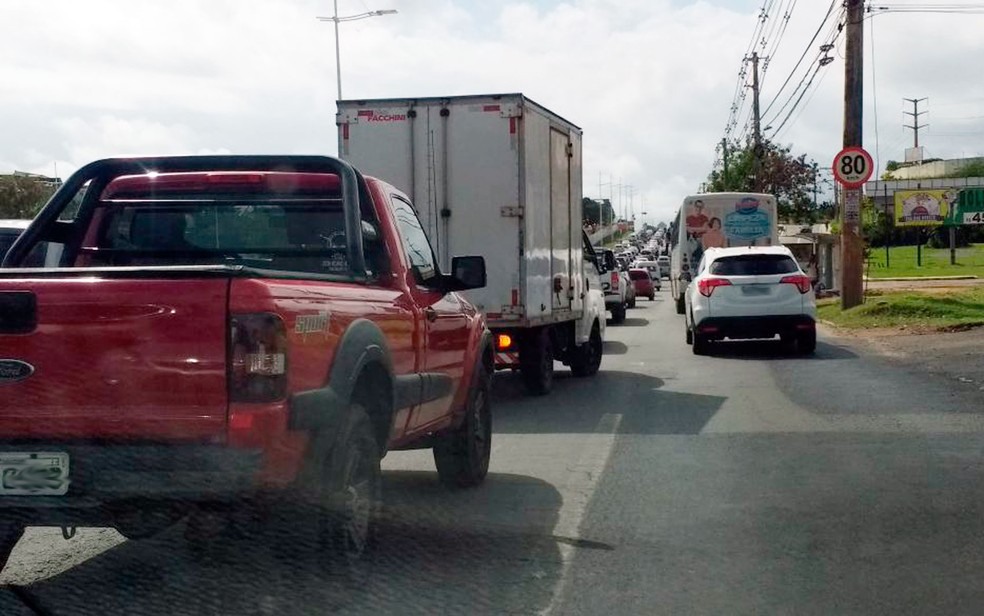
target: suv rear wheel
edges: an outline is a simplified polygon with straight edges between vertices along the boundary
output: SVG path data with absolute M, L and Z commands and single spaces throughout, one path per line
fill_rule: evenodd
M 814 353 L 816 348 L 816 330 L 809 330 L 800 333 L 797 335 L 796 342 L 797 352 L 804 355 L 808 355 Z

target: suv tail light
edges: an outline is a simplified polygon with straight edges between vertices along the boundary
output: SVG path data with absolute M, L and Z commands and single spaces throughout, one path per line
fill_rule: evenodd
M 703 278 L 698 281 L 698 290 L 700 294 L 706 297 L 710 297 L 712 294 L 715 288 L 722 286 L 731 286 L 732 284 L 729 279 L 721 278 Z
M 620 275 L 618 271 L 612 271 L 610 280 L 611 282 L 611 288 L 616 291 L 619 287 L 620 281 Z
M 231 402 L 270 402 L 283 399 L 287 391 L 287 376 L 286 365 L 287 343 L 286 329 L 282 319 L 278 315 L 267 313 L 232 315 L 230 323 L 229 365 L 229 394 Z
M 810 278 L 804 275 L 793 275 L 784 277 L 780 280 L 780 284 L 791 284 L 795 285 L 801 294 L 805 294 L 809 292 L 812 287 L 812 282 Z

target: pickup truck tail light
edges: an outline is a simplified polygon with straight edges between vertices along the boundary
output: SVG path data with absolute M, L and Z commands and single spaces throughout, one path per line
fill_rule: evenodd
M 618 271 L 611 271 L 610 283 L 612 290 L 618 290 L 620 282 L 620 275 Z
M 795 285 L 801 294 L 805 294 L 809 292 L 812 286 L 812 282 L 810 278 L 804 275 L 793 275 L 785 277 L 780 280 L 780 284 L 791 284 Z
M 267 313 L 232 315 L 230 323 L 229 365 L 229 394 L 231 402 L 270 402 L 284 399 L 287 391 L 287 342 L 286 329 L 283 321 L 278 315 Z
M 712 294 L 715 288 L 722 286 L 731 286 L 732 284 L 729 279 L 721 278 L 703 278 L 698 281 L 698 290 L 700 294 L 706 297 L 710 297 Z

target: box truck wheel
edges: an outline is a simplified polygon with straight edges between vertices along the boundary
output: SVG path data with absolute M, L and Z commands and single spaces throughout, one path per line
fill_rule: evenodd
M 584 377 L 591 376 L 597 373 L 601 363 L 603 351 L 603 341 L 601 337 L 599 325 L 596 322 L 593 327 L 588 341 L 579 346 L 575 346 L 570 359 L 570 367 L 574 376 L 579 377 Z
M 553 349 L 548 328 L 540 328 L 529 331 L 524 344 L 520 352 L 520 370 L 526 391 L 533 395 L 545 395 L 551 390 L 553 378 Z

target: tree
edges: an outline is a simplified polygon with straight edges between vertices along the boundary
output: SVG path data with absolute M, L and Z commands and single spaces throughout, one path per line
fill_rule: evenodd
M 739 192 L 761 192 L 774 195 L 777 199 L 780 218 L 796 222 L 814 222 L 822 216 L 820 205 L 814 205 L 814 194 L 818 187 L 819 180 L 816 163 L 812 160 L 808 161 L 806 155 L 792 156 L 790 146 L 782 146 L 766 140 L 762 145 L 757 174 L 754 145 L 749 141 L 742 147 L 737 141 L 729 145 L 726 164 L 719 170 L 714 170 L 708 177 L 708 190 L 716 192 L 734 191 Z
M 614 220 L 614 211 L 609 199 L 605 199 L 597 200 L 586 197 L 582 198 L 582 219 L 589 221 L 593 224 L 609 223 Z
M 0 218 L 11 219 L 32 219 L 54 192 L 55 187 L 30 176 L 10 175 L 0 176 Z

